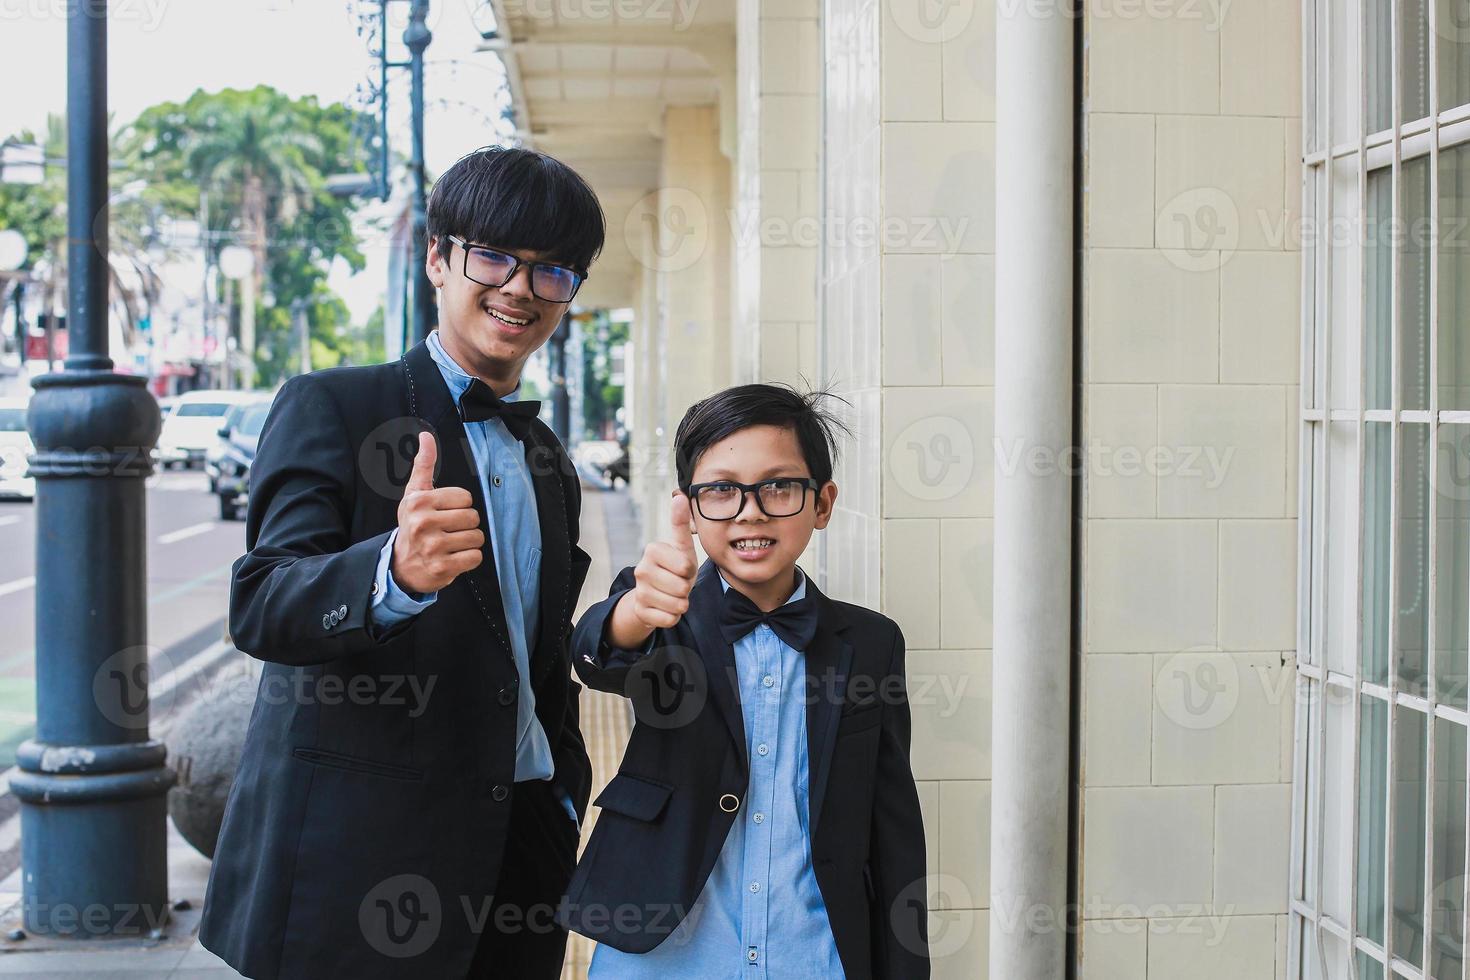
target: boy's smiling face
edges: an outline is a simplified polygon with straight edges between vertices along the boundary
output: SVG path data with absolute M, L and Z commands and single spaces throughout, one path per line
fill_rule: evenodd
M 789 597 L 794 587 L 794 566 L 815 530 L 828 526 L 837 493 L 836 483 L 829 481 L 816 492 L 808 491 L 801 511 L 792 516 L 772 518 L 763 513 L 752 494 L 746 494 L 739 515 L 732 520 L 708 521 L 693 507 L 695 525 L 702 547 L 724 574 L 727 581 L 765 609 L 775 608 Z M 709 446 L 696 462 L 691 482 L 696 484 L 727 480 L 747 484 L 778 477 L 808 477 L 812 476 L 794 429 L 772 425 L 757 425 L 740 430 Z M 768 540 L 771 544 L 750 550 L 739 550 L 735 543 L 754 539 Z
M 517 385 L 523 367 L 529 356 L 545 344 L 570 305 L 541 300 L 532 294 L 529 267 L 521 266 L 503 287 L 483 286 L 464 275 L 465 250 L 452 242 L 448 260 L 440 255 L 438 238 L 431 239 L 427 259 L 427 274 L 439 291 L 439 334 L 448 354 L 468 372 L 489 382 L 498 395 L 506 395 Z M 501 249 L 526 261 L 551 260 L 542 253 L 515 249 Z

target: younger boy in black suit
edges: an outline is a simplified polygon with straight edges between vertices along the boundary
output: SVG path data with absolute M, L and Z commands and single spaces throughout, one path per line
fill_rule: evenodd
M 661 976 L 708 980 L 831 977 L 913 979 L 927 977 L 924 832 L 909 758 L 910 716 L 904 685 L 904 639 L 896 623 L 875 611 L 827 598 L 796 564 L 814 532 L 830 523 L 838 487 L 831 481 L 837 421 L 819 405 L 822 395 L 756 383 L 719 392 L 689 409 L 675 438 L 678 483 L 668 538 L 648 545 L 638 565 L 620 572 L 607 598 L 583 615 L 572 640 L 572 661 L 589 686 L 633 698 L 637 721 L 619 771 L 596 801 L 602 811 L 571 883 L 561 917 L 572 929 L 598 941 L 590 980 Z M 697 568 L 692 535 L 697 534 L 709 560 Z

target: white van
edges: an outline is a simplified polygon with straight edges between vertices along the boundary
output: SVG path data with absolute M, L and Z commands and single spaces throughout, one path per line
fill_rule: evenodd
M 232 406 L 257 400 L 267 393 L 253 391 L 197 390 L 177 395 L 172 409 L 164 419 L 154 458 L 166 468 L 176 465 L 192 466 L 203 462 L 208 449 L 216 443 L 218 432 Z

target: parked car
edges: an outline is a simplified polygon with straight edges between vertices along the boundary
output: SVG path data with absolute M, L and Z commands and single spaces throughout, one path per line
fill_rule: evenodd
M 0 400 L 0 497 L 16 498 L 30 500 L 34 498 L 35 488 L 35 479 L 28 475 L 28 455 L 34 452 L 34 446 L 26 426 L 27 398 L 5 398 Z
M 224 520 L 238 520 L 248 499 L 250 470 L 256 453 L 259 436 L 271 406 L 271 398 L 262 398 L 232 408 L 225 424 L 217 430 L 218 442 L 209 452 L 205 465 L 210 481 L 210 489 L 219 499 L 220 517 Z
M 217 433 L 232 406 L 259 400 L 261 392 L 245 391 L 199 390 L 178 395 L 171 412 L 164 418 L 155 457 L 166 469 L 176 465 L 191 466 L 203 463 L 209 447 L 214 444 Z

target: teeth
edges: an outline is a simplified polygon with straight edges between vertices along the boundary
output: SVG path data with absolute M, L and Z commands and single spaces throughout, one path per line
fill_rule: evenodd
M 520 319 L 501 314 L 492 308 L 486 306 L 486 311 L 492 316 L 510 324 L 519 326 L 529 323 L 529 319 Z
M 773 539 L 743 539 L 736 542 L 734 546 L 738 550 L 751 550 L 769 546 L 774 544 Z

